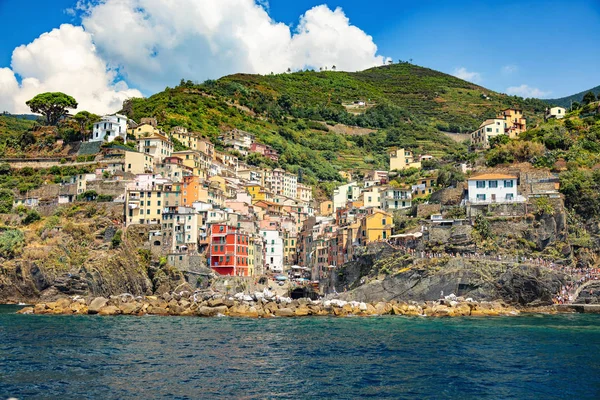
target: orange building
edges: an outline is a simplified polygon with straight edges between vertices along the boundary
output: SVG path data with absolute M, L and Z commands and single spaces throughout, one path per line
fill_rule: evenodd
M 200 201 L 207 202 L 208 198 L 208 191 L 201 181 L 201 178 L 198 176 L 185 176 L 181 179 L 183 180 L 182 189 L 183 205 L 188 206 L 192 206 L 193 202 Z
M 239 228 L 223 224 L 215 224 L 211 226 L 211 236 L 209 250 L 210 258 L 210 266 L 212 270 L 221 275 L 236 276 L 250 276 L 250 272 L 248 260 L 249 256 L 248 248 L 249 244 L 249 235 L 240 232 Z

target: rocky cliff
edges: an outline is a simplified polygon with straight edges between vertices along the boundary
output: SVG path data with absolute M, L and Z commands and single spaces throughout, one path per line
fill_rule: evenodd
M 552 304 L 552 297 L 569 278 L 562 274 L 552 270 L 537 266 L 497 261 L 460 258 L 418 259 L 396 252 L 384 245 L 379 245 L 379 249 L 373 249 L 367 254 L 341 268 L 333 279 L 336 290 L 343 299 L 369 302 L 397 300 L 429 301 L 438 299 L 443 295 L 453 294 L 480 301 L 502 300 L 509 304 L 535 306 Z
M 115 294 L 128 293 L 137 296 L 171 291 L 186 282 L 184 275 L 152 255 L 146 244 L 149 227 L 137 226 L 122 232 L 121 228 L 122 211 L 109 205 L 88 205 L 88 206 L 59 209 L 52 215 L 23 227 L 19 221 L 5 221 L 4 232 L 21 232 L 22 241 L 11 242 L 11 253 L 2 249 L 3 256 L 0 260 L 0 303 L 11 302 L 35 302 L 51 300 L 66 296 L 107 296 Z M 4 242 L 6 238 L 0 238 L 0 244 Z M 6 224 L 20 227 L 14 229 Z

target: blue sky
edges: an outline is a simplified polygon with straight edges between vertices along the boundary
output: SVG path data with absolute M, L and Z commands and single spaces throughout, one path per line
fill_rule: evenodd
M 302 0 L 270 0 L 267 9 L 272 20 L 292 26 L 292 35 L 300 16 L 317 5 L 325 4 L 332 10 L 340 6 L 352 24 L 371 36 L 378 49 L 376 54 L 396 60 L 412 60 L 416 64 L 460 76 L 496 91 L 509 92 L 511 87 L 518 94 L 532 93 L 544 97 L 563 97 L 600 84 L 600 0 L 586 0 L 556 1 L 552 0 L 522 1 L 509 0 L 499 1 L 393 0 L 332 0 L 324 1 Z M 0 26 L 0 67 L 10 67 L 12 51 L 19 45 L 27 45 L 44 33 L 65 23 L 81 26 L 82 17 L 71 15 L 64 10 L 75 7 L 76 0 L 29 0 L 25 6 L 23 0 L 0 0 L 0 16 L 3 22 Z M 147 95 L 158 89 L 143 80 L 131 66 L 130 73 L 116 77 Z M 94 34 L 98 54 L 110 66 L 110 37 L 104 42 Z M 213 77 L 215 68 L 193 78 Z M 124 63 L 121 58 L 114 60 L 114 65 Z M 22 77 L 18 71 L 14 71 L 19 83 Z M 172 76 L 173 84 L 182 76 Z M 243 62 L 238 68 L 245 70 Z M 174 69 L 181 75 L 182 69 Z

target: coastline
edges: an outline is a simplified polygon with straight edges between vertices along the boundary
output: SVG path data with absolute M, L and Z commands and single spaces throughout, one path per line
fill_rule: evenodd
M 554 305 L 531 307 L 516 307 L 500 301 L 476 301 L 472 299 L 452 296 L 434 301 L 417 302 L 391 301 L 367 302 L 345 301 L 337 299 L 312 300 L 305 298 L 293 300 L 287 297 L 273 296 L 268 293 L 258 292 L 251 295 L 240 293 L 229 295 L 209 291 L 191 293 L 187 292 L 175 293 L 166 293 L 161 296 L 134 297 L 128 293 L 116 296 L 88 298 L 78 296 L 62 298 L 56 301 L 25 306 L 16 313 L 23 314 L 64 315 L 89 315 L 112 316 L 120 315 L 141 316 L 145 315 L 210 317 L 223 316 L 253 318 L 328 316 L 342 317 L 347 316 L 364 317 L 386 315 L 436 317 L 449 317 L 516 316 L 522 314 L 538 313 L 547 314 L 585 312 L 582 305 Z

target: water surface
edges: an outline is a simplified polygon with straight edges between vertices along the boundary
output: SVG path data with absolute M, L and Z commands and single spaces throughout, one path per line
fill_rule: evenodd
M 600 399 L 600 316 L 576 315 L 436 319 L 397 317 L 349 318 L 308 318 L 257 320 L 228 318 L 56 316 L 14 314 L 15 307 L 0 306 L 0 399 L 15 397 L 25 399 L 110 399 L 307 398 L 409 398 Z

